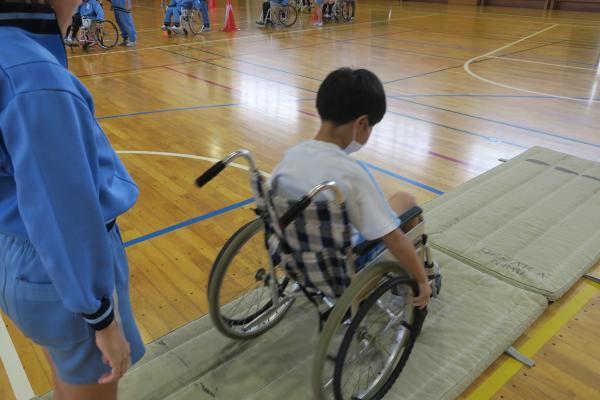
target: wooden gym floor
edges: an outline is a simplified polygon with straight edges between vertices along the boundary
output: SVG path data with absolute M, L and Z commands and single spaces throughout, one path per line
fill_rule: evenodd
M 265 30 L 254 25 L 261 4 L 260 0 L 233 1 L 236 21 L 241 30 L 232 34 L 220 32 L 224 18 L 224 2 L 211 12 L 213 31 L 194 37 L 166 38 L 159 29 L 163 17 L 158 0 L 137 0 L 133 10 L 139 37 L 137 49 L 70 51 L 70 68 L 94 94 L 98 120 L 117 150 L 175 153 L 171 154 L 120 154 L 142 190 L 138 205 L 119 220 L 130 257 L 133 305 L 145 342 L 149 342 L 206 313 L 206 283 L 211 264 L 223 243 L 240 225 L 253 217 L 248 200 L 251 196 L 245 172 L 231 168 L 201 191 L 192 184 L 195 177 L 209 166 L 212 158 L 219 158 L 242 146 L 252 151 L 262 169 L 269 172 L 289 146 L 313 136 L 319 123 L 313 102 L 320 82 L 330 70 L 342 66 L 366 67 L 376 72 L 385 83 L 389 111 L 366 147 L 356 158 L 370 162 L 386 194 L 404 189 L 423 203 L 499 164 L 498 158 L 510 158 L 536 144 L 600 162 L 600 95 L 597 91 L 600 49 L 600 14 L 501 8 L 479 8 L 376 0 L 359 2 L 354 23 L 327 24 L 323 29 L 312 28 L 309 15 L 302 15 L 292 29 Z M 502 355 L 462 397 L 472 399 L 600 399 L 600 285 L 581 280 L 521 337 L 516 346 L 536 360 L 536 368 L 528 369 Z M 50 374 L 40 349 L 30 343 L 3 317 L 35 394 L 50 389 Z M 0 399 L 15 399 L 6 372 L 0 366 Z M 14 375 L 17 365 L 7 367 Z

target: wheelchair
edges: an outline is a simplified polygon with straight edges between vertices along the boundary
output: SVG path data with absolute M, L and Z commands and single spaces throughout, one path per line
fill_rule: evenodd
M 257 23 L 262 22 L 266 26 L 274 27 L 276 25 L 282 25 L 286 27 L 290 27 L 294 25 L 298 17 L 298 10 L 294 3 L 289 2 L 288 0 L 285 0 L 281 3 L 270 1 L 270 6 L 263 20 L 263 11 L 259 16 Z
M 119 32 L 116 26 L 112 21 L 106 20 L 98 21 L 87 18 L 82 18 L 82 24 L 77 36 L 74 41 L 68 44 L 72 50 L 74 45 L 80 46 L 85 50 L 97 44 L 104 49 L 114 48 L 117 45 L 119 37 Z M 70 25 L 67 30 L 67 36 L 69 36 L 74 26 Z
M 196 35 L 203 32 L 205 25 L 201 13 L 195 6 L 191 8 L 185 8 L 181 9 L 181 15 L 180 20 L 181 28 L 185 34 L 192 31 L 192 34 Z
M 291 201 L 273 193 L 265 182 L 248 150 L 238 150 L 215 164 L 196 180 L 197 186 L 204 186 L 237 158 L 242 157 L 248 162 L 252 187 L 255 192 L 257 218 L 240 228 L 223 246 L 211 269 L 208 286 L 209 317 L 221 333 L 231 338 L 245 340 L 261 335 L 281 321 L 296 299 L 305 296 L 318 311 L 320 332 L 312 368 L 312 397 L 319 400 L 381 399 L 394 383 L 405 365 L 428 312 L 412 306 L 412 298 L 418 294 L 418 286 L 397 262 L 385 260 L 385 254 L 379 254 L 358 272 L 354 273 L 354 260 L 382 246 L 379 241 L 365 242 L 353 247 L 351 243 L 351 231 L 343 193 L 334 182 L 322 182 L 298 201 Z M 437 296 L 441 287 L 441 277 L 437 264 L 432 261 L 422 220 L 406 234 L 414 243 L 429 279 L 433 295 Z M 423 212 L 418 206 L 399 216 L 404 223 L 414 221 Z M 321 199 L 328 190 L 334 199 L 325 201 Z

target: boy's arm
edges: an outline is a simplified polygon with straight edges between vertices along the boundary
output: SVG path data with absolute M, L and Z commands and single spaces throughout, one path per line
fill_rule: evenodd
M 429 302 L 431 294 L 431 290 L 424 268 L 420 263 L 413 245 L 403 232 L 399 229 L 395 229 L 382 238 L 383 242 L 391 253 L 411 275 L 417 282 L 419 286 L 419 295 L 413 299 L 414 305 L 422 308 L 426 306 Z

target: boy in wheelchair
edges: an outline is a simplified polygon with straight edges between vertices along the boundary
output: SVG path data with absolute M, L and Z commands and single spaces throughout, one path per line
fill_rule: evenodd
M 184 33 L 184 29 L 180 26 L 181 24 L 181 17 L 183 10 L 191 10 L 193 6 L 193 0 L 171 0 L 168 5 L 166 9 L 162 27 L 161 28 L 162 31 L 167 31 L 175 33 L 180 34 Z
M 386 248 L 408 271 L 419 285 L 419 295 L 413 299 L 414 305 L 423 308 L 428 305 L 432 291 L 426 275 L 413 245 L 400 228 L 399 215 L 416 205 L 414 199 L 410 194 L 402 192 L 396 193 L 387 202 L 377 183 L 365 166 L 349 157 L 367 143 L 374 126 L 381 121 L 386 111 L 386 101 L 384 89 L 379 79 L 371 72 L 365 69 L 353 70 L 349 68 L 341 68 L 329 74 L 319 88 L 316 104 L 321 120 L 321 127 L 313 140 L 302 142 L 288 150 L 273 172 L 271 186 L 274 194 L 292 200 L 299 199 L 322 181 L 335 181 L 344 195 L 351 226 L 356 230 L 354 245 L 365 240 L 382 239 L 383 244 L 357 260 L 355 268 L 357 272 Z M 408 230 L 421 221 L 416 220 L 403 227 Z M 319 196 L 325 196 L 330 193 L 323 193 Z
M 79 7 L 77 13 L 73 15 L 71 28 L 65 40 L 65 44 L 70 45 L 76 41 L 79 30 L 84 24 L 91 24 L 88 26 L 84 26 L 84 29 L 93 32 L 95 22 L 104 20 L 105 17 L 103 9 L 98 0 L 83 0 L 82 4 Z

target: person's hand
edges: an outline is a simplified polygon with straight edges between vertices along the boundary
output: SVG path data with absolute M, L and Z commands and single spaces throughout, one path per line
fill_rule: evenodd
M 432 292 L 431 288 L 428 281 L 419 283 L 419 295 L 413 298 L 413 305 L 422 309 L 426 307 L 429 304 Z
M 98 381 L 99 384 L 111 383 L 119 380 L 131 366 L 130 347 L 115 319 L 109 326 L 102 330 L 96 332 L 96 343 L 102 354 L 103 362 L 111 367 L 111 372 L 103 375 Z

